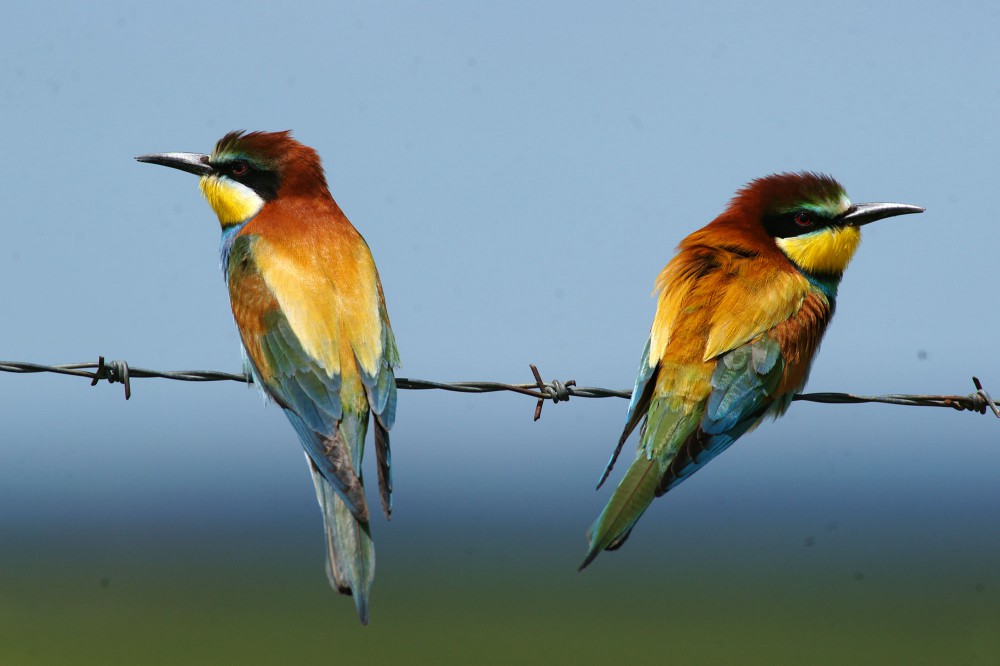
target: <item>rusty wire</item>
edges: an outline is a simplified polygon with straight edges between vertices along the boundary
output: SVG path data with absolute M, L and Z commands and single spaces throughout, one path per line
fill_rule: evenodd
M 123 384 L 126 401 L 131 397 L 131 380 L 139 378 L 158 378 L 195 382 L 234 381 L 247 384 L 253 384 L 252 376 L 215 371 L 159 371 L 129 366 L 124 360 L 107 362 L 102 355 L 96 363 L 83 363 L 60 365 L 46 365 L 34 363 L 0 361 L 0 372 L 19 373 L 53 373 L 89 378 L 93 386 L 104 380 Z M 507 384 L 499 382 L 461 382 L 447 383 L 416 379 L 396 378 L 397 388 L 407 390 L 440 390 L 468 393 L 517 392 L 537 399 L 533 420 L 539 420 L 544 402 L 551 399 L 555 403 L 568 401 L 570 397 L 595 398 L 616 397 L 630 399 L 632 391 L 580 386 L 573 380 L 563 382 L 558 380 L 544 381 L 535 365 L 530 366 L 535 382 L 526 384 Z M 976 391 L 966 395 L 923 395 L 895 394 L 876 396 L 864 396 L 832 392 L 797 394 L 792 399 L 829 404 L 876 403 L 915 406 L 944 407 L 985 414 L 988 408 L 1000 419 L 1000 409 L 977 377 L 972 377 Z

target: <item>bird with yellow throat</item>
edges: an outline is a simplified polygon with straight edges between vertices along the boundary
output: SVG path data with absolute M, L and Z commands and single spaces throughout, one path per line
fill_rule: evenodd
M 641 423 L 637 455 L 588 533 L 589 549 L 580 569 L 586 568 L 601 551 L 619 549 L 654 498 L 670 491 L 768 417 L 782 416 L 806 381 L 811 364 L 834 311 L 838 285 L 861 240 L 861 227 L 876 220 L 924 211 L 916 206 L 891 203 L 851 204 L 842 186 L 831 177 L 812 173 L 784 173 L 752 181 L 732 199 L 727 209 L 708 225 L 686 237 L 657 279 L 658 305 L 639 368 L 621 436 L 597 487 L 603 485 L 629 436 Z
M 362 477 L 362 459 L 369 422 L 374 426 L 374 439 L 381 504 L 387 518 L 390 514 L 392 489 L 389 438 L 396 407 L 394 369 L 400 362 L 376 265 L 366 243 L 331 196 L 317 152 L 293 139 L 289 132 L 234 132 L 219 140 L 212 153 L 163 153 L 138 156 L 137 160 L 171 167 L 200 176 L 200 188 L 222 226 L 221 263 L 247 366 L 260 389 L 285 412 L 303 446 L 325 522 L 328 578 L 334 589 L 353 596 L 361 622 L 367 625 L 375 559 Z

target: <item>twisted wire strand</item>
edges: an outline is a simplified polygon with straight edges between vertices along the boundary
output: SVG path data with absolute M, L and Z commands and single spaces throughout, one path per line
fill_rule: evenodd
M 96 363 L 83 363 L 56 365 L 47 365 L 25 362 L 0 361 L 0 372 L 27 374 L 36 373 L 52 373 L 89 378 L 93 387 L 102 380 L 124 384 L 126 401 L 131 397 L 131 380 L 139 378 L 158 378 L 194 382 L 232 381 L 248 384 L 254 383 L 251 375 L 199 370 L 161 371 L 129 366 L 125 361 L 107 361 L 102 355 Z M 617 390 L 595 387 L 577 386 L 575 381 L 544 381 L 535 365 L 530 365 L 535 383 L 511 384 L 496 382 L 458 382 L 448 383 L 417 379 L 396 378 L 397 388 L 405 390 L 440 390 L 465 393 L 517 392 L 537 399 L 534 417 L 536 421 L 540 418 L 542 407 L 547 399 L 555 403 L 568 401 L 571 397 L 590 398 L 631 398 L 631 390 Z M 1000 419 L 1000 409 L 977 377 L 972 377 L 976 391 L 966 395 L 925 395 L 895 394 L 868 396 L 830 392 L 796 394 L 792 399 L 829 404 L 848 404 L 875 403 L 927 407 L 946 407 L 985 414 L 988 408 Z

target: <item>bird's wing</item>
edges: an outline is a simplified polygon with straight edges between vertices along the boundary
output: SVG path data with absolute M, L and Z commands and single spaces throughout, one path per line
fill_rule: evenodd
M 654 326 L 652 347 L 659 350 L 659 367 L 682 367 L 694 376 L 659 380 L 651 401 L 662 403 L 658 409 L 651 403 L 640 448 L 648 458 L 659 458 L 666 472 L 658 494 L 679 483 L 759 422 L 769 410 L 782 414 L 794 392 L 804 384 L 809 365 L 832 313 L 831 303 L 802 274 L 778 263 L 721 248 L 697 247 L 680 254 L 659 280 L 663 290 Z M 657 434 L 658 412 L 680 404 L 703 413 L 696 429 L 681 438 L 665 438 Z M 657 331 L 657 322 L 667 333 Z
M 638 422 L 645 416 L 637 456 L 588 534 L 592 545 L 584 566 L 601 550 L 619 548 L 651 500 L 683 481 L 770 413 L 782 413 L 796 390 L 804 383 L 809 365 L 833 309 L 824 296 L 799 274 L 753 264 L 750 257 L 719 248 L 699 247 L 681 253 L 667 266 L 657 283 L 662 292 L 649 341 L 643 357 L 624 432 L 610 464 Z
M 597 490 L 601 487 L 609 476 L 626 441 L 637 426 L 646 415 L 656 381 L 649 381 L 654 378 L 659 367 L 658 363 L 649 363 L 650 339 L 647 339 L 641 358 L 626 416 L 626 423 L 621 436 L 597 484 Z
M 675 257 L 660 274 L 656 282 L 656 290 L 659 294 L 658 305 L 651 331 L 649 359 L 651 363 L 681 352 L 686 360 L 697 350 L 699 359 L 709 360 L 740 346 L 791 317 L 814 290 L 806 278 L 787 263 L 782 264 L 761 256 L 719 247 L 696 246 L 686 248 Z M 681 345 L 670 345 L 672 339 L 682 331 Z
M 322 247 L 337 245 L 316 239 L 309 252 L 298 252 L 256 235 L 239 235 L 230 252 L 228 279 L 233 310 L 245 349 L 267 393 L 288 412 L 314 465 L 362 521 L 368 518 L 359 475 L 368 410 L 372 408 L 385 431 L 391 426 L 395 399 L 395 384 L 391 369 L 399 361 L 370 253 L 358 235 L 359 245 L 322 252 Z M 347 415 L 354 426 L 345 430 Z
M 380 334 L 382 351 L 377 361 L 374 372 L 368 372 L 360 361 L 358 364 L 363 384 L 367 393 L 370 408 L 375 417 L 375 446 L 380 494 L 383 511 L 387 517 L 391 515 L 392 493 L 391 458 L 389 431 L 394 423 L 396 405 L 397 389 L 393 370 L 401 364 L 393 332 L 390 325 L 381 284 L 377 281 L 379 315 L 381 326 Z
M 746 343 L 790 317 L 798 310 L 811 288 L 805 277 L 759 260 L 758 256 L 710 246 L 683 247 L 657 278 L 655 293 L 659 294 L 658 305 L 649 337 L 643 352 L 622 434 L 598 485 L 607 478 L 626 440 L 642 420 L 673 405 L 679 409 L 676 396 L 687 396 L 687 401 L 699 394 L 706 394 L 685 407 L 692 410 L 707 394 L 712 366 L 696 367 Z M 647 443 L 656 442 L 644 436 L 642 448 L 652 457 Z M 669 400 L 655 400 L 657 396 L 675 396 Z
M 724 353 L 717 358 L 711 378 L 711 390 L 698 428 L 670 458 L 669 464 L 657 492 L 662 494 L 680 483 L 726 449 L 738 438 L 755 427 L 767 416 L 777 417 L 787 409 L 794 395 L 805 383 L 811 363 L 832 313 L 832 305 L 817 289 L 806 296 L 796 313 L 750 341 Z

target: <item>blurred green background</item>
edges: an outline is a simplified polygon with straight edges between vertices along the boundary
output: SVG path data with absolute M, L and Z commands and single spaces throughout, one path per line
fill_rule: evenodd
M 323 578 L 317 514 L 301 524 L 269 519 L 241 526 L 199 524 L 164 534 L 137 524 L 116 533 L 68 533 L 56 539 L 34 535 L 13 555 L 7 543 L 0 581 L 0 664 L 278 664 L 333 660 L 370 663 L 458 664 L 663 662 L 668 663 L 989 664 L 1000 651 L 1000 580 L 995 539 L 987 549 L 960 533 L 942 535 L 949 543 L 887 524 L 884 529 L 814 519 L 812 512 L 777 508 L 771 522 L 764 513 L 738 511 L 708 527 L 691 518 L 676 520 L 672 538 L 656 538 L 648 527 L 630 548 L 600 559 L 585 574 L 575 572 L 583 540 L 564 540 L 557 526 L 519 528 L 498 523 L 489 534 L 472 521 L 442 525 L 422 520 L 423 535 L 404 525 L 379 526 L 379 559 L 371 625 L 360 627 L 351 604 L 333 594 Z

